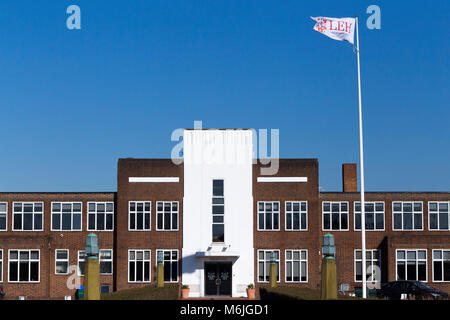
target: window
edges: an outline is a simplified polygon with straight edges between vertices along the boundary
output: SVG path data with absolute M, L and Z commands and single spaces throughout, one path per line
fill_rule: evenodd
M 100 274 L 105 275 L 110 275 L 113 273 L 112 268 L 113 268 L 112 255 L 112 250 L 110 249 L 104 249 L 99 251 L 99 252 Z
M 0 249 L 0 282 L 3 282 L 3 249 Z
M 65 249 L 58 249 L 56 250 L 55 251 L 55 274 L 68 274 L 69 256 L 69 250 Z
M 29 203 L 22 202 L 13 203 L 13 231 L 43 231 L 43 202 Z
M 85 261 L 86 255 L 84 250 L 80 250 L 79 252 L 78 250 L 78 275 L 80 276 L 84 276 L 85 266 Z
M 393 202 L 393 230 L 422 230 L 423 211 L 422 206 L 422 202 Z
M 100 288 L 100 292 L 101 294 L 105 293 L 109 293 L 110 291 L 110 285 L 101 285 Z
M 290 202 L 285 202 L 285 216 L 286 222 L 285 229 L 294 231 L 297 230 L 307 230 L 307 201 L 301 202 L 296 201 L 292 202 L 288 201 Z
M 40 258 L 40 254 L 39 250 L 9 250 L 9 282 L 39 282 Z
M 396 250 L 396 255 L 397 259 L 396 263 L 397 271 L 397 280 L 427 281 L 427 254 L 426 250 L 402 250 Z
M 285 282 L 307 282 L 307 250 L 286 250 L 285 273 L 286 271 L 285 278 Z
M 158 201 L 157 204 L 157 230 L 178 230 L 178 202 L 176 201 L 170 202 L 166 202 Z
M 6 202 L 2 202 L 1 204 L 0 202 L 0 231 L 6 231 L 7 229 L 7 204 Z
M 379 282 L 381 279 L 381 274 L 376 274 L 381 271 L 380 256 L 380 250 L 374 250 L 366 249 L 366 277 L 367 281 L 374 282 Z M 362 282 L 362 250 L 355 250 L 355 282 Z
M 212 216 L 213 220 L 212 225 L 212 242 L 224 242 L 224 180 L 213 180 L 212 205 Z
M 433 250 L 433 282 L 450 282 L 450 250 Z
M 113 223 L 114 213 L 114 202 L 88 202 L 88 231 L 112 231 L 114 222 Z
M 163 252 L 164 276 L 164 281 L 167 282 L 178 282 L 178 250 L 157 250 L 157 257 L 159 252 Z
M 82 202 L 52 202 L 52 213 L 51 217 L 52 223 L 52 231 L 82 231 Z
M 365 202 L 365 230 L 384 230 L 385 226 L 384 219 L 385 215 L 384 206 L 384 202 Z M 354 215 L 355 223 L 354 227 L 356 231 L 361 229 L 361 206 L 360 202 L 354 202 Z
M 429 202 L 429 230 L 450 230 L 449 226 L 450 218 L 449 220 L 450 208 L 450 202 Z
M 279 206 L 279 202 L 258 202 L 258 230 L 279 230 L 279 219 L 280 213 Z
M 140 231 L 146 230 L 150 230 L 151 226 L 151 221 L 150 217 L 151 211 L 151 201 L 142 202 L 130 201 L 129 204 L 129 230 Z
M 258 250 L 258 282 L 269 282 L 270 278 L 270 271 L 271 253 L 273 252 L 275 256 L 275 260 L 277 269 L 277 282 L 279 282 L 280 274 L 280 251 L 278 250 Z
M 331 230 L 344 231 L 348 230 L 348 213 L 349 211 L 348 206 L 348 202 L 323 202 L 322 205 L 323 211 L 322 216 L 323 214 L 323 230 Z
M 128 282 L 151 282 L 150 258 L 151 250 L 129 250 L 129 266 L 128 275 L 129 275 Z

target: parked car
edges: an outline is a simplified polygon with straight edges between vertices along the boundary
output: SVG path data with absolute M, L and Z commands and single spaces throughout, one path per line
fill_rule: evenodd
M 378 292 L 379 297 L 390 299 L 399 300 L 402 294 L 406 294 L 407 296 L 417 300 L 429 300 L 427 299 L 440 300 L 438 299 L 448 300 L 449 296 L 446 292 L 441 291 L 431 287 L 421 282 L 417 281 L 395 281 L 384 284 Z

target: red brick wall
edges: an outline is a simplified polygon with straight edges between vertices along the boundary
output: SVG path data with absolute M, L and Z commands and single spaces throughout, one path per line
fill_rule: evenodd
M 88 233 L 87 228 L 87 203 L 93 201 L 114 201 L 115 193 L 0 193 L 0 202 L 8 202 L 7 231 L 0 232 L 0 249 L 3 249 L 3 280 L 2 285 L 6 294 L 5 299 L 16 299 L 20 296 L 26 296 L 26 299 L 63 299 L 67 294 L 75 298 L 75 290 L 68 289 L 66 284 L 67 278 L 71 275 L 55 275 L 55 249 L 69 249 L 69 265 L 77 265 L 78 250 L 85 250 L 85 240 Z M 8 249 L 40 249 L 40 283 L 8 283 Z M 52 201 L 73 202 L 82 202 L 82 231 L 51 231 L 51 205 Z M 44 202 L 43 214 L 44 220 L 43 231 L 12 231 L 13 202 Z M 105 231 L 95 231 L 99 239 L 99 249 L 114 249 L 114 233 Z M 101 284 L 109 284 L 112 291 L 113 285 L 113 278 L 109 275 L 101 275 Z
M 117 226 L 117 246 L 116 251 L 117 265 L 120 272 L 115 274 L 117 290 L 143 286 L 148 285 L 148 283 L 128 283 L 128 249 L 151 249 L 151 271 L 152 283 L 154 284 L 156 280 L 156 250 L 161 249 L 177 249 L 181 258 L 182 240 L 183 184 L 183 165 L 174 165 L 170 159 L 119 159 L 118 170 Z M 151 231 L 128 231 L 128 201 L 143 201 L 151 201 Z M 179 231 L 156 231 L 156 201 L 179 201 Z M 180 183 L 128 183 L 128 177 L 180 177 Z M 181 263 L 179 263 L 179 273 L 181 276 Z

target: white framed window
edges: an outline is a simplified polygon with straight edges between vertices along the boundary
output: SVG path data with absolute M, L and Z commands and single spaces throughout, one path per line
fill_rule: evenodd
M 52 231 L 82 231 L 82 202 L 51 202 L 51 221 Z
M 0 249 L 0 282 L 3 282 L 3 249 Z
M 307 222 L 307 201 L 285 201 L 285 229 L 288 231 L 297 231 L 301 230 L 304 231 L 308 229 Z
M 393 230 L 396 231 L 423 230 L 423 202 L 392 202 L 393 214 Z
M 69 259 L 69 250 L 65 249 L 56 249 L 55 252 L 55 274 L 63 275 L 67 275 L 68 273 Z
M 105 275 L 109 275 L 113 274 L 113 250 L 111 249 L 101 249 L 99 252 L 100 273 L 100 274 Z
M 383 231 L 385 228 L 385 207 L 384 202 L 365 202 L 365 229 L 369 231 L 373 230 L 378 231 Z M 354 202 L 354 230 L 361 230 L 361 206 L 360 202 Z
M 13 202 L 13 231 L 43 231 L 43 202 Z
M 12 249 L 8 251 L 8 260 L 9 264 L 8 273 L 8 282 L 38 283 L 40 280 L 40 250 L 22 250 Z
M 257 250 L 258 258 L 258 282 L 264 283 L 265 282 L 269 282 L 270 278 L 270 271 L 271 255 L 273 251 L 274 252 L 277 271 L 277 282 L 281 281 L 280 280 L 280 250 L 266 249 L 262 250 Z
M 433 282 L 450 282 L 450 249 L 437 249 L 433 251 Z
M 113 231 L 114 227 L 114 202 L 88 202 L 88 218 L 87 231 Z
M 146 283 L 151 282 L 151 250 L 128 250 L 128 282 L 134 282 L 139 283 L 144 282 Z
M 285 282 L 308 282 L 308 257 L 307 250 L 285 250 Z
M 178 282 L 178 267 L 179 263 L 178 256 L 178 250 L 165 250 L 161 249 L 156 251 L 156 259 L 157 261 L 158 254 L 159 252 L 163 252 L 164 275 L 164 282 L 166 282 L 173 283 Z
M 178 214 L 179 210 L 178 201 L 158 201 L 156 205 L 157 207 L 157 230 L 174 231 L 178 230 Z
M 403 280 L 420 281 L 427 282 L 427 250 L 423 249 L 408 250 L 406 249 L 396 249 L 396 280 Z
M 225 226 L 224 217 L 225 212 L 224 195 L 224 179 L 213 179 L 212 182 L 212 242 L 223 243 L 225 240 L 224 236 L 225 236 L 224 230 Z
M 280 206 L 279 208 L 280 203 L 277 201 L 258 201 L 258 231 L 269 231 L 273 230 L 277 231 L 280 230 Z
M 348 222 L 349 208 L 349 202 L 326 202 L 322 202 L 322 226 L 323 230 L 345 231 L 349 230 Z
M 450 230 L 450 202 L 428 202 L 429 230 Z
M 8 203 L 6 202 L 0 202 L 0 231 L 7 231 L 7 213 Z
M 79 250 L 78 253 L 78 275 L 80 276 L 84 276 L 85 268 L 85 264 L 86 254 L 84 250 Z
M 377 249 L 366 249 L 366 277 L 367 281 L 374 282 L 380 282 L 381 277 L 381 273 L 376 276 L 377 271 L 381 271 L 381 251 Z M 354 271 L 355 277 L 354 275 L 355 282 L 362 282 L 362 250 L 356 249 L 354 252 Z
M 151 201 L 129 201 L 129 231 L 144 231 L 151 230 Z

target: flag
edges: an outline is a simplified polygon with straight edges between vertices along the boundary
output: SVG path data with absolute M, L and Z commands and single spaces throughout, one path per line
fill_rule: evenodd
M 341 41 L 347 41 L 352 44 L 354 43 L 355 18 L 341 18 L 319 17 L 311 17 L 316 23 L 313 29 L 333 39 Z

